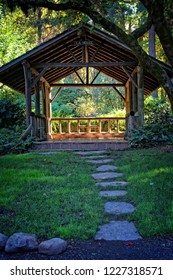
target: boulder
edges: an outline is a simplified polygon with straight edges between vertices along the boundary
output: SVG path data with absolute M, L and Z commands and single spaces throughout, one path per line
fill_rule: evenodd
M 61 253 L 66 250 L 67 246 L 67 242 L 65 240 L 58 238 L 54 238 L 49 240 L 44 241 L 39 245 L 38 250 L 40 254 L 52 255 L 56 255 Z
M 22 252 L 33 251 L 38 249 L 38 244 L 36 235 L 32 234 L 30 234 L 19 232 L 20 233 L 15 233 L 11 236 L 9 238 L 6 244 L 5 248 L 5 252 L 9 253 Z
M 3 234 L 0 233 L 0 251 L 2 251 L 4 249 L 8 239 L 8 237 Z

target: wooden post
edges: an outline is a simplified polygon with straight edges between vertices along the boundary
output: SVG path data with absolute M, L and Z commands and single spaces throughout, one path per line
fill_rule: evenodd
M 32 75 L 29 63 L 27 61 L 23 61 L 22 63 L 23 67 L 25 83 L 25 90 L 26 106 L 26 127 L 30 127 L 29 126 L 31 122 L 31 117 L 30 119 L 31 113 L 31 79 Z
M 35 94 L 35 113 L 36 115 L 40 115 L 40 88 L 39 81 L 36 85 Z
M 137 111 L 137 106 L 138 108 L 137 103 L 137 89 L 133 83 L 132 86 L 132 106 L 131 110 L 134 111 L 135 114 Z M 136 73 L 134 73 L 134 77 L 133 78 L 135 82 L 136 80 Z
M 126 116 L 129 112 L 130 113 L 131 108 L 130 107 L 130 97 L 131 87 L 131 83 L 129 80 L 125 88 L 125 92 L 126 106 Z
M 138 91 L 138 123 L 139 127 L 142 127 L 144 123 L 144 83 L 143 72 L 143 68 L 141 66 L 137 66 L 137 75 Z
M 45 112 L 46 118 L 46 130 L 47 138 L 51 138 L 51 124 L 50 126 L 52 114 L 51 109 L 51 100 L 50 87 L 48 88 L 45 84 L 45 96 L 46 108 Z

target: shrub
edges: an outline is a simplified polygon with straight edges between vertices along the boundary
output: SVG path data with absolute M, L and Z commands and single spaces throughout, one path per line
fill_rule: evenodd
M 145 124 L 143 128 L 138 129 L 134 129 L 131 136 L 129 140 L 131 148 L 132 147 L 145 147 L 156 146 L 156 145 L 165 143 L 169 144 L 173 144 L 173 116 L 170 111 L 168 105 L 164 100 L 155 99 L 151 99 L 149 100 L 151 101 L 146 104 L 145 113 Z
M 16 125 L 21 125 L 24 123 L 25 119 L 25 112 L 24 108 L 23 108 L 12 100 L 12 99 L 7 98 L 3 98 L 1 99 L 0 100 L 0 128 L 5 128 L 12 127 Z
M 23 107 L 18 104 L 13 100 L 9 98 L 1 98 L 0 101 L 0 154 L 4 154 L 10 152 L 20 153 L 27 150 L 28 148 L 31 144 L 33 140 L 33 137 L 29 137 L 25 140 L 27 141 L 20 140 L 20 138 L 22 134 L 25 129 L 24 123 L 25 121 L 25 111 Z
M 17 127 L 9 128 L 0 128 L 0 154 L 13 153 L 21 153 L 26 152 L 28 148 L 29 148 L 33 141 L 33 137 L 28 137 L 25 141 L 21 140 L 20 139 L 22 133 L 24 129 L 24 127 L 15 126 Z

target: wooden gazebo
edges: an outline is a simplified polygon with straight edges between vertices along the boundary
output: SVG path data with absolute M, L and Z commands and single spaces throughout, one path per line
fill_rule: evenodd
M 73 130 L 71 127 L 71 119 L 52 119 L 51 112 L 51 104 L 54 100 L 61 89 L 65 87 L 112 87 L 121 97 L 124 101 L 127 115 L 130 111 L 134 111 L 138 116 L 138 124 L 142 127 L 144 120 L 144 95 L 148 95 L 153 91 L 160 86 L 155 78 L 142 69 L 132 51 L 120 41 L 114 37 L 87 24 L 78 27 L 74 27 L 35 48 L 0 68 L 0 82 L 25 95 L 26 99 L 26 122 L 27 130 L 36 136 L 42 139 L 47 139 L 59 137 L 91 137 L 91 135 L 99 136 L 101 133 L 106 136 L 111 134 L 111 126 L 114 123 L 117 128 L 117 132 L 112 133 L 114 136 L 118 131 L 118 125 L 119 119 L 102 119 L 94 120 L 89 118 L 85 120 L 73 119 L 74 122 L 77 121 L 77 126 L 73 124 Z M 96 79 L 101 72 L 117 81 L 116 83 L 102 84 L 96 84 Z M 74 73 L 78 76 L 79 84 L 63 84 L 60 80 Z M 171 67 L 159 61 L 157 62 L 172 76 Z M 95 77 L 91 80 L 89 75 L 90 67 L 97 70 Z M 52 133 L 51 124 L 57 122 L 57 131 L 56 135 Z M 78 71 L 83 68 L 87 69 L 85 70 L 86 76 L 84 80 L 81 76 Z M 102 122 L 107 120 L 107 130 L 102 132 Z M 57 92 L 53 97 L 51 93 L 52 88 L 57 88 Z M 33 110 L 31 99 L 34 96 L 35 107 Z M 66 131 L 63 131 L 63 122 L 66 123 Z M 122 94 L 119 88 L 124 88 L 124 94 Z

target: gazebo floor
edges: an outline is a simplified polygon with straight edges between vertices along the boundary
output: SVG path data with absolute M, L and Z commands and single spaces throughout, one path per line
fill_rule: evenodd
M 88 139 L 60 139 L 44 141 L 39 142 L 35 142 L 32 147 L 33 150 L 103 150 L 107 149 L 116 150 L 123 150 L 128 148 L 128 141 L 125 140 L 120 138 L 114 139 L 90 139 L 86 138 Z

